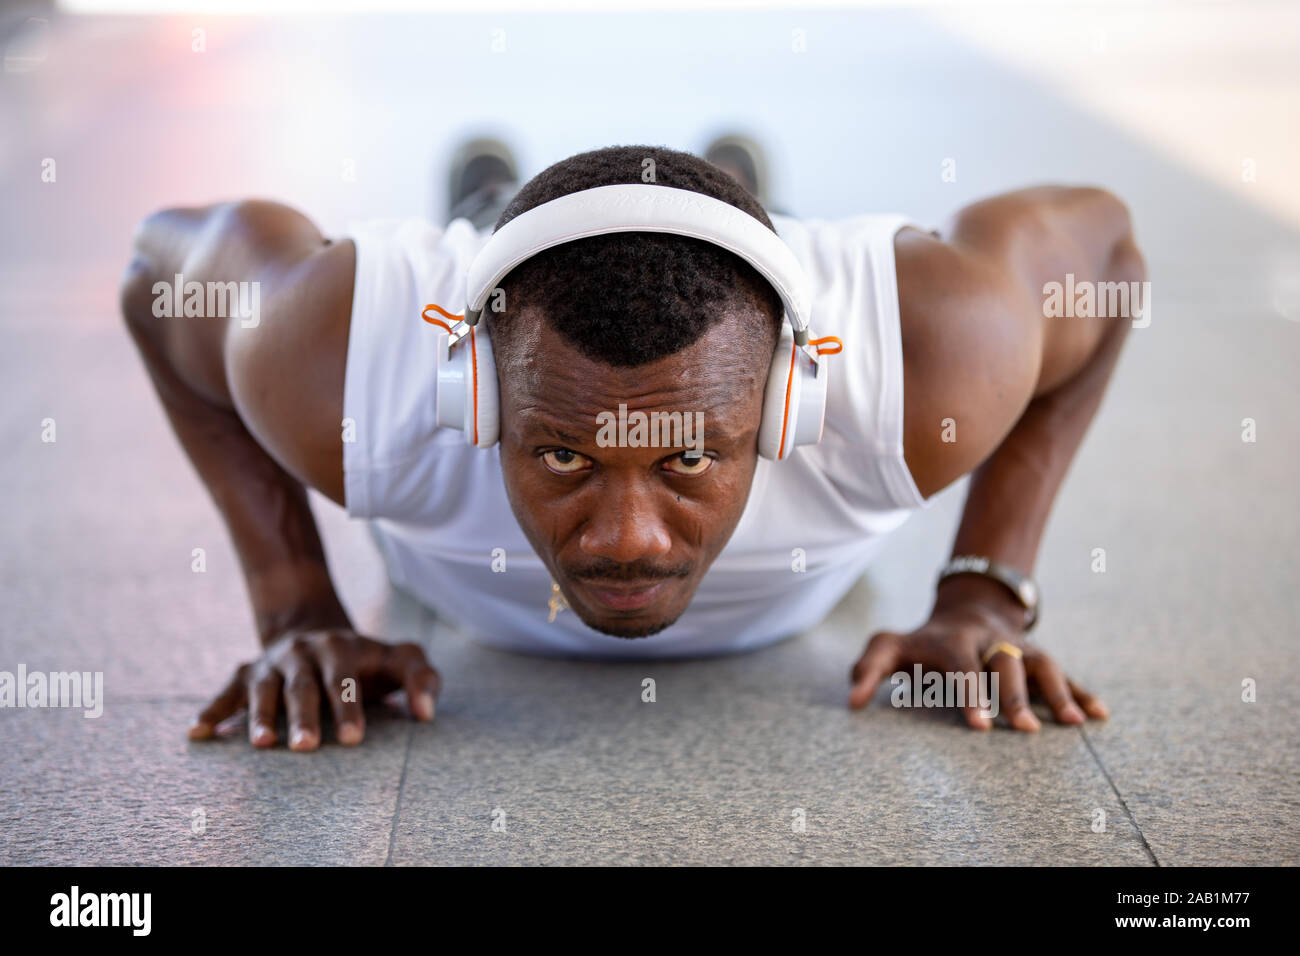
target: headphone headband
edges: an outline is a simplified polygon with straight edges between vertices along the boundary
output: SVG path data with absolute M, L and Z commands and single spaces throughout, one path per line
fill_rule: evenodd
M 746 212 L 721 200 L 693 191 L 652 184 L 634 183 L 601 186 L 572 193 L 539 205 L 510 220 L 488 239 L 468 269 L 466 284 L 467 305 L 464 319 L 469 326 L 477 325 L 488 296 L 516 266 L 545 250 L 578 239 L 619 232 L 653 232 L 681 235 L 706 241 L 725 249 L 749 262 L 773 287 L 781 299 L 797 345 L 808 344 L 811 298 L 807 278 L 795 254 L 776 234 Z

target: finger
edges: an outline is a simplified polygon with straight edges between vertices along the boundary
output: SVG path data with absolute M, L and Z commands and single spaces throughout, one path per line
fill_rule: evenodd
M 190 740 L 202 740 L 211 739 L 215 734 L 217 726 L 240 710 L 246 703 L 246 676 L 245 667 L 240 667 L 235 673 L 227 685 L 209 704 L 200 714 L 187 733 Z
M 348 746 L 360 744 L 364 737 L 365 722 L 363 704 L 361 697 L 361 683 L 355 655 L 349 641 L 340 635 L 331 635 L 326 641 L 320 660 L 325 692 L 329 700 L 334 719 L 336 736 L 339 743 Z
M 1098 697 L 1071 681 L 1067 679 L 1067 686 L 1075 699 L 1089 717 L 1103 720 L 1109 718 L 1109 711 L 1107 707 Z
M 283 693 L 289 728 L 289 746 L 291 750 L 302 752 L 318 749 L 321 739 L 320 716 L 320 686 L 314 658 L 305 643 L 301 644 L 295 641 L 281 663 L 281 669 L 284 679 Z
M 987 661 L 986 668 L 991 676 L 996 675 L 998 683 L 998 694 L 1002 710 L 1011 726 L 1018 730 L 1031 732 L 1040 729 L 1041 724 L 1030 708 L 1026 677 L 1023 661 L 1005 652 L 999 652 Z
M 266 670 L 250 678 L 248 693 L 249 707 L 249 727 L 250 741 L 254 747 L 271 747 L 277 742 L 276 721 L 283 682 L 282 676 L 276 671 Z
M 429 664 L 421 648 L 413 642 L 394 646 L 389 672 L 398 680 L 405 691 L 411 712 L 419 720 L 432 721 L 435 713 L 435 700 L 441 688 L 441 678 L 437 671 Z
M 1084 713 L 1076 704 L 1069 690 L 1064 672 L 1050 657 L 1040 652 L 1031 653 L 1027 652 L 1024 659 L 1025 669 L 1031 684 L 1035 686 L 1050 708 L 1058 722 L 1069 725 L 1082 724 L 1086 719 Z
M 878 686 L 885 677 L 897 668 L 901 659 L 902 636 L 892 632 L 880 632 L 871 638 L 865 651 L 853 668 L 851 675 L 852 685 L 848 703 L 851 709 L 860 709 L 866 707 L 873 697 Z
M 960 656 L 948 669 L 956 673 L 960 680 L 964 701 L 960 708 L 967 724 L 973 729 L 983 731 L 991 730 L 994 724 L 993 717 L 996 712 L 993 705 L 996 699 L 994 692 L 981 682 L 980 678 L 984 675 L 984 669 L 975 657 Z

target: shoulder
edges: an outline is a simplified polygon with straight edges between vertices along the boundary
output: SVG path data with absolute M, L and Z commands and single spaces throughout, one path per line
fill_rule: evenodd
M 435 382 L 427 370 L 436 366 L 436 337 L 420 317 L 423 306 L 432 301 L 454 312 L 462 312 L 463 272 L 486 237 L 462 219 L 443 228 L 421 217 L 371 219 L 353 223 L 333 242 L 308 222 L 291 221 L 276 204 L 252 203 L 239 213 L 237 228 L 257 252 L 257 265 L 268 282 L 262 296 L 262 321 L 250 329 L 233 323 L 227 331 L 226 350 L 232 395 L 242 420 L 261 445 L 297 478 L 358 514 L 405 508 L 394 503 L 395 490 L 415 485 L 413 470 L 427 466 L 425 449 L 437 431 Z M 412 474 L 391 475 L 393 461 Z
M 353 287 L 354 251 L 351 243 L 328 241 L 306 215 L 284 204 L 262 200 L 247 200 L 190 208 L 166 208 L 142 220 L 133 239 L 134 256 L 121 295 L 139 300 L 147 281 L 149 298 L 127 310 L 133 334 L 160 355 L 179 386 L 211 407 L 233 414 L 264 450 L 301 481 L 339 500 L 341 484 L 338 420 Z

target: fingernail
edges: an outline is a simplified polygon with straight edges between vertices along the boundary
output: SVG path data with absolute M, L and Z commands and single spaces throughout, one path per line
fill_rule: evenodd
M 315 743 L 315 735 L 304 729 L 299 729 L 294 731 L 291 737 L 290 745 L 291 749 L 297 750 L 304 749 L 311 749 Z
M 418 701 L 419 705 L 419 714 L 424 720 L 429 721 L 433 719 L 435 710 L 435 702 L 433 696 L 426 692 L 419 695 Z
M 361 742 L 362 736 L 362 730 L 357 724 L 349 722 L 340 725 L 338 729 L 338 739 L 340 744 L 347 745 L 355 745 Z
M 191 740 L 203 740 L 211 737 L 213 730 L 212 726 L 203 722 L 197 722 L 188 729 L 188 738 Z
M 1109 710 L 1104 704 L 1098 701 L 1093 704 L 1092 711 L 1095 716 L 1101 719 L 1106 719 L 1109 715 Z
M 1063 709 L 1063 715 L 1070 723 L 1080 723 L 1085 722 L 1086 718 L 1082 711 L 1076 706 L 1070 705 Z
M 986 731 L 991 729 L 992 723 L 990 719 L 981 715 L 975 717 L 971 725 L 977 730 Z
M 273 734 L 271 728 L 264 724 L 258 724 L 254 726 L 252 733 L 252 739 L 254 743 L 259 743 L 267 741 Z
M 1015 725 L 1018 729 L 1028 731 L 1035 731 L 1040 729 L 1041 725 L 1037 718 L 1030 712 L 1022 712 L 1016 716 Z

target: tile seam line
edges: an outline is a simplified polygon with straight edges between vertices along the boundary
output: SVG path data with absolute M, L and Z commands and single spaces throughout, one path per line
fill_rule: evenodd
M 393 859 L 396 837 L 400 816 L 400 812 L 409 762 L 409 757 L 414 736 L 415 728 L 411 726 L 408 730 L 404 754 L 402 770 L 399 780 L 386 858 L 384 863 L 385 867 L 394 866 Z
M 1083 727 L 1079 727 L 1079 732 L 1086 746 L 1120 803 L 1130 822 L 1137 832 L 1144 848 L 1156 867 L 1162 867 L 1154 851 L 1111 775 L 1108 771 Z
M 409 764 L 410 755 L 415 733 L 415 726 L 411 726 L 408 731 L 397 795 L 396 797 L 387 855 L 384 863 L 385 867 L 394 866 L 393 859 L 401 807 Z M 428 609 L 422 607 L 419 612 L 420 634 L 426 634 L 432 630 L 433 616 Z

